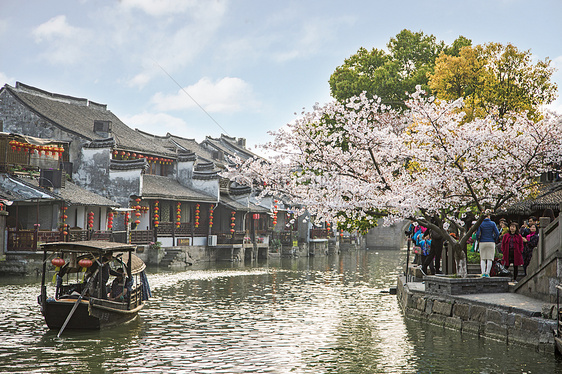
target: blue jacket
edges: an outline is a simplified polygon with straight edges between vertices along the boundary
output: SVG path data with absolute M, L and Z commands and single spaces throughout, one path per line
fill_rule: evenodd
M 499 232 L 495 223 L 488 218 L 485 218 L 476 232 L 476 239 L 480 242 L 496 242 L 496 239 L 499 238 Z
M 429 254 L 431 247 L 431 239 L 422 240 L 424 239 L 420 240 L 420 246 L 422 250 L 422 255 L 425 256 L 429 255 Z

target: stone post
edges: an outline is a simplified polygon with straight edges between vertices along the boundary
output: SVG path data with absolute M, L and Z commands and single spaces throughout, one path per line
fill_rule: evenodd
M 5 254 L 7 250 L 6 245 L 6 222 L 8 214 L 8 212 L 4 210 L 1 210 L 0 213 L 0 254 Z
M 539 220 L 539 242 L 537 247 L 538 261 L 538 266 L 539 268 L 542 263 L 544 255 L 544 232 L 545 228 L 549 225 L 550 221 L 550 217 L 540 217 Z M 562 232 L 562 231 L 559 226 L 559 232 Z

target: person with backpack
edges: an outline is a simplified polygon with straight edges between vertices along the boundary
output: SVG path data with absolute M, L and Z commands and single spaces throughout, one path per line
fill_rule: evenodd
M 431 274 L 435 275 L 435 268 L 433 262 L 435 256 L 434 249 L 431 244 L 432 243 L 431 234 L 431 230 L 426 230 L 422 238 L 419 243 L 421 248 L 422 254 L 421 253 L 422 266 L 421 270 L 424 275 L 428 274 L 427 273 L 427 267 L 429 266 Z

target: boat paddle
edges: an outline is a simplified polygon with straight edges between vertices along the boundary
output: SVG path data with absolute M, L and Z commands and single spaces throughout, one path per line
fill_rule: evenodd
M 90 278 L 86 286 L 76 301 L 74 305 L 61 328 L 58 333 L 57 338 L 60 337 L 63 331 L 69 322 L 75 311 L 86 293 L 89 289 L 99 270 L 99 266 L 94 273 Z

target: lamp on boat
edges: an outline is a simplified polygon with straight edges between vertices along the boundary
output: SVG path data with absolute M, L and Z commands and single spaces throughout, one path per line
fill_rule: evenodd
M 92 266 L 93 265 L 93 261 L 87 258 L 82 258 L 84 259 L 79 260 L 78 265 L 83 268 L 88 268 Z
M 58 268 L 64 266 L 65 262 L 65 260 L 59 257 L 55 258 L 54 257 L 51 261 L 52 265 L 53 265 Z

